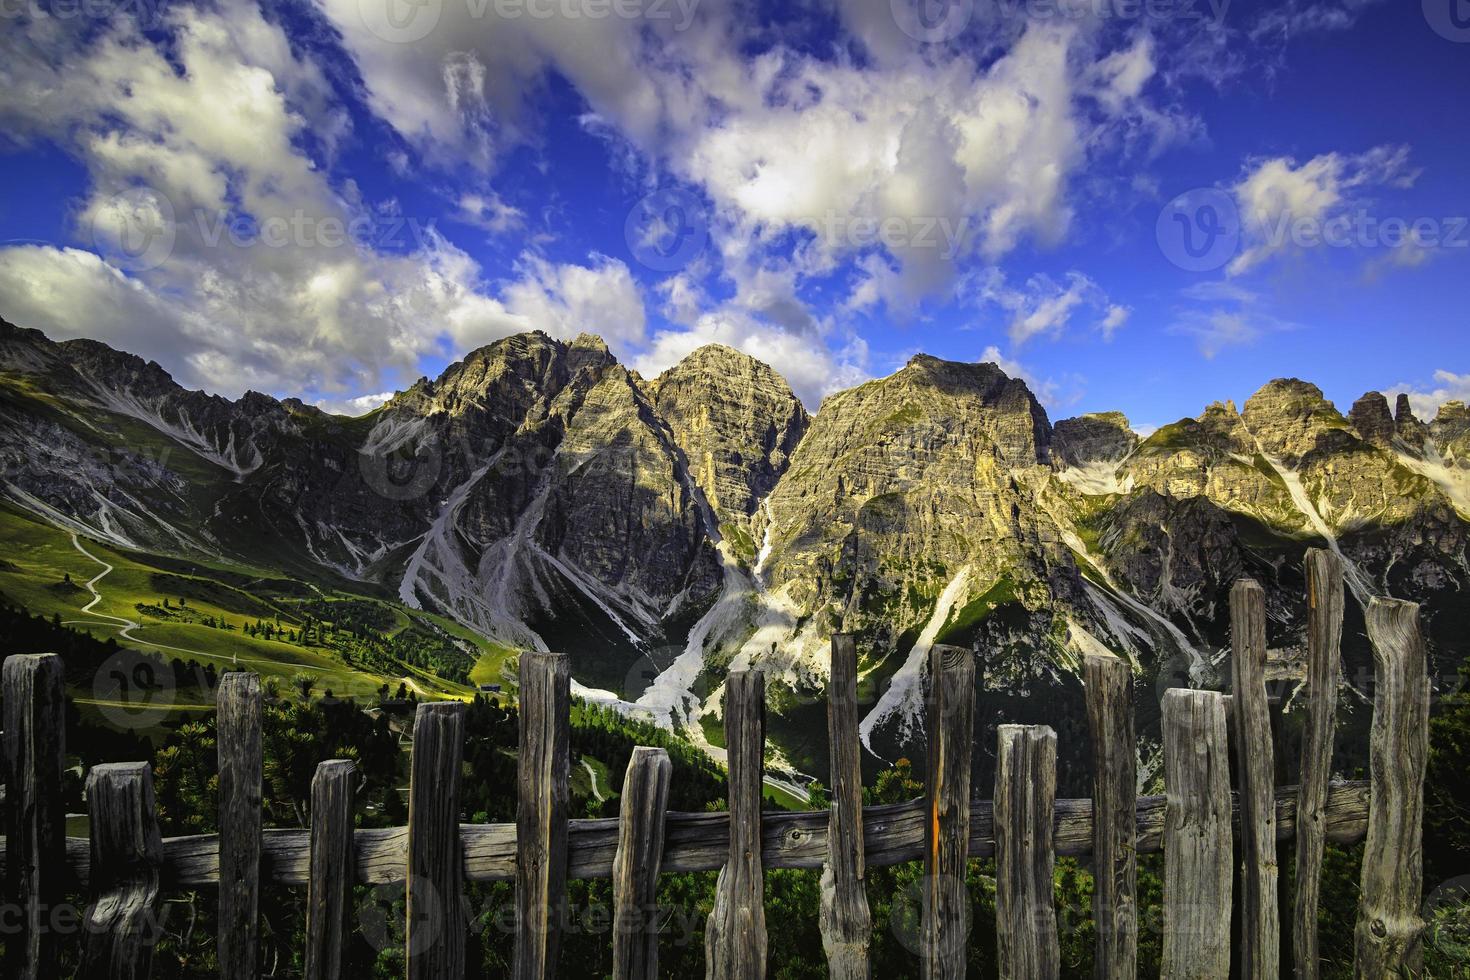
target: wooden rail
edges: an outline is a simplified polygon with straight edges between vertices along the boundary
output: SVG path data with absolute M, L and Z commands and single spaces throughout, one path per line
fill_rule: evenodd
M 829 705 L 833 800 L 828 812 L 764 813 L 760 810 L 765 694 L 760 673 L 732 673 L 724 691 L 730 785 L 729 813 L 665 813 L 672 768 L 665 752 L 639 747 L 630 760 L 618 819 L 568 820 L 569 676 L 564 655 L 522 656 L 517 823 L 474 826 L 458 823 L 464 705 L 427 703 L 417 709 L 408 827 L 354 830 L 351 762 L 324 760 L 313 784 L 310 830 L 260 830 L 260 687 L 253 675 L 227 674 L 220 686 L 221 834 L 159 840 L 153 813 L 151 772 L 146 764 L 97 766 L 89 779 L 92 838 L 64 839 L 60 779 L 64 755 L 60 660 L 53 656 L 14 656 L 4 662 L 4 898 L 15 928 L 6 938 L 6 977 L 55 977 L 59 952 L 40 915 L 71 888 L 92 896 L 82 961 L 86 977 L 146 977 L 155 936 L 148 931 L 163 890 L 220 884 L 220 976 L 256 976 L 258 897 L 262 883 L 308 887 L 306 974 L 312 980 L 339 979 L 352 883 L 404 888 L 408 977 L 458 980 L 465 974 L 464 882 L 514 880 L 517 899 L 516 978 L 556 977 L 562 905 L 570 878 L 613 878 L 615 978 L 652 978 L 657 970 L 656 883 L 661 872 L 721 871 L 706 933 L 708 976 L 744 980 L 765 976 L 764 869 L 822 868 L 820 926 L 833 978 L 867 978 L 871 919 L 862 885 L 866 869 L 920 860 L 925 867 L 918 954 L 923 977 L 963 977 L 970 957 L 965 867 L 971 857 L 997 859 L 997 964 L 1002 977 L 1047 979 L 1061 970 L 1051 871 L 1056 855 L 1094 857 L 1098 977 L 1132 977 L 1137 961 L 1136 854 L 1164 851 L 1164 977 L 1275 977 L 1283 959 L 1307 977 L 1316 973 L 1315 913 L 1323 843 L 1368 840 L 1356 950 L 1358 976 L 1413 974 L 1419 963 L 1420 846 L 1428 700 L 1417 607 L 1374 599 L 1367 616 L 1378 671 L 1369 783 L 1328 780 L 1342 602 L 1342 570 L 1331 555 L 1309 554 L 1309 715 L 1300 786 L 1274 786 L 1273 743 L 1264 684 L 1264 609 L 1259 586 L 1241 582 L 1232 594 L 1233 694 L 1172 690 L 1163 698 L 1166 795 L 1135 798 L 1129 671 L 1124 661 L 1101 655 L 1083 663 L 1095 761 L 1092 798 L 1055 800 L 1056 735 L 1044 726 L 999 726 L 994 802 L 975 799 L 970 784 L 976 713 L 975 665 L 970 651 L 936 645 L 928 661 L 926 797 L 904 804 L 862 807 L 856 740 L 856 651 L 852 637 L 834 636 Z M 1279 843 L 1299 837 L 1296 902 L 1283 917 L 1276 865 Z M 1238 948 L 1231 949 L 1232 884 L 1240 881 Z M 1237 760 L 1233 794 L 1227 733 L 1233 728 Z

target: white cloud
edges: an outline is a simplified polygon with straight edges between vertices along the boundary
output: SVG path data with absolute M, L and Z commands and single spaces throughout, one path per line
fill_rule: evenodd
M 1132 308 L 1116 304 L 1109 306 L 1098 326 L 1105 340 L 1110 341 L 1118 329 L 1125 325 L 1133 313 Z
M 555 336 L 567 337 L 586 332 L 598 334 L 613 348 L 626 350 L 642 343 L 645 334 L 646 316 L 642 295 L 624 262 L 595 255 L 593 266 L 556 265 L 534 256 L 523 259 L 520 270 L 523 276 L 502 291 L 503 302 L 510 313 Z
M 1294 34 L 1343 31 L 1354 27 L 1364 11 L 1382 0 L 1285 0 L 1263 14 L 1251 33 L 1256 39 L 1272 35 L 1288 38 Z
M 1428 388 L 1402 383 L 1384 390 L 1391 403 L 1401 392 L 1409 395 L 1412 408 L 1416 417 L 1428 421 L 1434 418 L 1445 403 L 1453 401 L 1470 404 L 1470 373 L 1458 374 L 1445 370 L 1437 370 L 1434 375 L 1434 387 Z
M 641 298 L 625 265 L 596 255 L 587 267 L 524 256 L 497 297 L 474 260 L 438 234 L 430 220 L 366 201 L 351 180 L 334 186 L 323 163 L 333 153 L 346 121 L 319 69 L 253 6 L 233 4 L 217 11 L 171 6 L 163 23 L 167 41 L 142 35 L 129 18 L 118 18 L 101 31 L 83 31 L 80 18 L 56 19 L 39 12 L 0 38 L 9 84 L 0 88 L 0 118 L 14 137 L 62 140 L 88 169 L 92 185 L 78 209 L 77 236 L 89 249 L 24 246 L 0 250 L 0 278 L 10 319 L 60 337 L 86 335 L 156 358 L 184 383 L 236 396 L 247 387 L 319 397 L 334 405 L 416 375 L 421 357 L 454 355 L 511 333 L 537 327 L 565 336 L 591 329 L 626 347 L 644 340 L 645 318 Z M 463 212 L 486 227 L 510 226 L 520 214 L 488 190 L 461 198 Z M 134 228 L 114 219 L 144 214 L 166 247 L 143 264 L 125 247 Z
M 1419 174 L 1409 164 L 1409 148 L 1383 146 L 1355 156 L 1327 153 L 1300 164 L 1283 156 L 1258 162 L 1233 188 L 1240 211 L 1245 247 L 1226 269 L 1231 276 L 1244 274 L 1274 257 L 1294 253 L 1303 247 L 1294 229 L 1300 226 L 1310 228 L 1319 240 L 1330 222 L 1351 221 L 1350 211 L 1363 205 L 1363 193 L 1373 187 L 1405 188 L 1413 185 Z
M 1207 359 L 1212 359 L 1228 348 L 1251 345 L 1270 333 L 1297 329 L 1297 325 L 1249 307 L 1235 309 L 1217 308 L 1208 310 L 1198 309 L 1183 311 L 1167 329 L 1169 333 L 1194 338 L 1201 353 Z
M 395 392 L 382 392 L 338 401 L 318 400 L 316 406 L 330 413 L 358 417 L 366 414 L 380 407 L 395 396 Z
M 1110 302 L 1106 294 L 1096 282 L 1084 274 L 1075 271 L 1067 273 L 1064 283 L 1042 273 L 1030 278 L 1023 288 L 1010 288 L 1001 270 L 992 267 L 975 276 L 962 287 L 980 305 L 993 304 L 1010 314 L 1009 338 L 1017 349 L 1035 337 L 1045 335 L 1056 337 L 1063 333 L 1079 308 L 1090 308 L 1098 313 L 1097 326 L 1107 340 L 1126 321 L 1131 312 L 1129 308 Z
M 679 16 L 592 20 L 560 12 L 545 18 L 476 18 L 473 4 L 428 5 L 439 13 L 433 31 L 413 44 L 385 42 L 364 24 L 360 0 L 317 0 L 362 73 L 370 105 L 429 160 L 491 168 L 508 147 L 537 137 L 526 107 L 550 73 L 561 75 L 586 99 L 597 133 L 635 149 L 649 164 L 701 189 L 714 203 L 720 251 L 738 263 L 783 247 L 801 250 L 800 279 L 830 268 L 834 257 L 882 251 L 892 259 L 891 274 L 862 280 L 850 306 L 867 309 L 882 303 L 902 312 L 952 286 L 956 262 L 977 250 L 996 259 L 1030 238 L 1046 246 L 1061 241 L 1074 219 L 1067 189 L 1090 155 L 1144 131 L 1156 146 L 1191 130 L 1178 113 L 1150 106 L 1146 90 L 1157 73 L 1157 49 L 1147 34 L 1134 35 L 1119 51 L 1105 46 L 1095 23 L 997 18 L 981 9 L 972 33 L 984 43 L 922 49 L 897 31 L 884 5 L 838 0 L 839 19 L 873 58 L 856 59 L 828 49 L 819 54 L 781 43 L 740 5 L 697 5 L 686 24 Z M 863 244 L 858 229 L 888 219 L 906 223 L 902 240 Z M 1125 132 L 1119 141 L 1102 137 L 1111 127 Z M 952 234 L 932 233 L 944 221 Z

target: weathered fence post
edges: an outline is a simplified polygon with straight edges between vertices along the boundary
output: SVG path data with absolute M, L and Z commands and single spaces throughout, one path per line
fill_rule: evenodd
M 1325 811 L 1332 769 L 1344 601 L 1344 570 L 1342 560 L 1329 550 L 1311 549 L 1306 556 L 1308 615 L 1308 659 L 1306 675 L 1306 717 L 1296 818 L 1295 896 L 1292 929 L 1296 976 L 1305 980 L 1316 980 L 1321 966 L 1317 933 L 1321 867 L 1325 843 Z
M 966 880 L 971 804 L 971 763 L 974 738 L 975 664 L 970 650 L 948 646 L 933 646 L 929 652 L 928 669 L 929 690 L 926 717 L 927 756 L 924 889 L 920 941 L 921 964 L 923 980 L 945 980 L 965 976 L 969 909 Z
M 305 980 L 340 980 L 343 948 L 348 935 L 348 916 L 354 878 L 353 851 L 356 766 L 351 760 L 332 760 L 319 763 L 311 786 L 310 877 L 308 885 L 305 966 Z
M 765 677 L 760 671 L 739 671 L 727 676 L 723 708 L 728 762 L 729 798 L 729 855 L 717 881 L 714 907 L 709 917 L 706 934 L 707 980 L 760 980 L 766 975 L 767 935 L 763 902 L 763 882 L 761 817 L 765 731 Z
M 157 916 L 161 874 L 162 844 L 157 822 L 151 771 L 146 763 L 96 765 L 89 775 L 87 791 L 91 830 L 90 887 L 92 898 L 84 923 L 85 944 L 79 976 L 85 980 L 144 980 L 150 975 L 153 950 L 161 929 Z
M 1060 975 L 1060 952 L 1054 897 L 1053 823 L 1055 802 L 1057 742 L 1055 732 L 1047 726 L 1001 725 L 998 732 L 997 765 L 993 813 L 996 848 L 996 905 L 999 976 L 1004 980 L 1054 980 Z
M 220 864 L 218 954 L 221 977 L 225 980 L 257 980 L 259 870 L 262 840 L 262 695 L 259 675 L 232 671 L 221 676 L 217 694 L 216 732 L 219 775 L 219 834 Z
M 1233 696 L 1240 810 L 1240 859 L 1242 871 L 1240 968 L 1243 977 L 1276 980 L 1280 972 L 1280 930 L 1276 852 L 1273 747 L 1265 680 L 1267 649 L 1265 594 L 1259 584 L 1246 578 L 1236 583 L 1231 592 Z
M 1230 975 L 1232 876 L 1232 804 L 1229 783 L 1229 759 L 1224 698 L 1218 693 L 1177 688 L 1166 691 L 1162 703 L 1162 727 L 1165 769 L 1166 811 L 1164 832 L 1165 878 L 1163 892 L 1163 938 L 1161 979 L 1226 980 Z
M 824 863 L 821 884 L 820 925 L 832 980 L 867 980 L 869 974 L 868 949 L 871 932 L 871 916 L 864 889 L 864 837 L 862 807 L 862 784 L 857 697 L 857 658 L 855 637 L 850 634 L 834 634 L 831 640 L 831 666 L 828 691 L 828 722 L 831 763 L 830 781 L 831 801 L 828 825 L 828 860 Z
M 7 787 L 0 830 L 5 836 L 5 870 L 3 900 L 9 911 L 4 963 L 6 976 L 23 980 L 49 980 L 59 973 L 59 937 L 49 923 L 64 894 L 65 846 L 65 817 L 62 787 L 65 752 L 65 707 L 62 663 L 58 655 L 11 655 L 3 664 L 3 777 Z
M 1137 976 L 1136 755 L 1131 694 L 1132 671 L 1128 662 L 1115 656 L 1088 656 L 1083 663 L 1093 762 L 1093 861 L 1095 880 L 1093 904 L 1097 933 L 1094 974 L 1101 980 L 1134 980 Z
M 463 905 L 463 859 L 459 826 L 460 772 L 463 754 L 465 704 L 458 701 L 418 705 L 414 724 L 410 771 L 405 947 L 408 980 L 460 980 L 464 976 L 467 928 Z
M 1422 971 L 1422 848 L 1423 786 L 1428 747 L 1429 684 L 1425 648 L 1419 630 L 1419 605 L 1374 597 L 1367 610 L 1366 623 L 1375 663 L 1375 697 L 1370 739 L 1371 795 L 1366 843 L 1363 856 L 1359 914 L 1356 930 L 1355 975 L 1359 977 L 1418 976 Z
M 517 929 L 514 962 L 515 980 L 540 980 L 556 976 L 566 890 L 568 859 L 570 700 L 570 662 L 566 654 L 527 651 L 521 655 L 519 667 L 520 697 L 516 879 Z
M 617 849 L 614 857 L 612 877 L 614 900 L 613 971 L 615 980 L 656 980 L 658 973 L 658 922 L 657 887 L 665 836 L 665 816 L 672 772 L 671 762 L 664 748 L 635 747 L 629 762 L 622 787 Z

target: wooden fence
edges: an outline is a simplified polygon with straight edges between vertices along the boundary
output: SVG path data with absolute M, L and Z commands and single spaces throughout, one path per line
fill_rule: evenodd
M 1097 977 L 1137 976 L 1136 854 L 1164 851 L 1163 976 L 1179 977 L 1279 977 L 1283 926 L 1276 854 L 1296 839 L 1296 887 L 1287 922 L 1297 977 L 1316 977 L 1318 884 L 1324 844 L 1367 838 L 1355 951 L 1357 976 L 1377 978 L 1419 972 L 1422 796 L 1427 740 L 1428 680 L 1416 605 L 1375 599 L 1366 614 L 1377 669 L 1369 783 L 1330 782 L 1343 604 L 1341 563 L 1329 553 L 1308 554 L 1309 644 L 1301 786 L 1276 787 L 1267 693 L 1264 594 L 1256 583 L 1242 580 L 1232 592 L 1233 696 L 1175 688 L 1162 698 L 1166 796 L 1137 797 L 1130 667 L 1117 657 L 1090 656 L 1083 667 L 1095 773 L 1092 799 L 1056 800 L 1056 736 L 1047 726 L 999 726 L 993 804 L 971 792 L 976 667 L 968 650 L 940 646 L 929 653 L 926 796 L 906 804 L 862 807 L 858 741 L 857 658 L 852 636 L 833 637 L 829 719 L 832 803 L 827 813 L 763 813 L 764 680 L 756 671 L 729 676 L 724 703 L 729 775 L 728 813 L 665 813 L 672 767 L 663 749 L 637 748 L 626 771 L 619 819 L 569 820 L 569 660 L 553 653 L 521 657 L 518 812 L 515 825 L 462 825 L 458 795 L 465 705 L 420 704 L 415 718 L 408 827 L 355 831 L 352 763 L 323 761 L 313 782 L 309 830 L 261 830 L 261 686 L 254 674 L 226 674 L 218 687 L 219 835 L 160 839 L 149 767 L 145 763 L 98 765 L 88 777 L 91 839 L 65 838 L 62 793 L 64 710 L 61 663 L 52 655 L 10 657 L 4 664 L 6 976 L 40 980 L 56 977 L 60 937 L 47 918 L 70 888 L 87 891 L 80 976 L 147 977 L 160 890 L 219 884 L 219 973 L 230 980 L 256 977 L 258 892 L 262 881 L 308 888 L 305 969 L 308 980 L 339 978 L 354 883 L 404 888 L 408 978 L 461 978 L 465 969 L 464 882 L 515 880 L 515 978 L 554 977 L 568 878 L 613 879 L 613 958 L 618 979 L 657 976 L 659 873 L 720 870 L 706 933 L 708 977 L 758 978 L 765 972 L 764 869 L 822 868 L 820 924 L 832 977 L 866 979 L 872 925 L 864 889 L 865 868 L 924 861 L 918 958 L 924 978 L 965 974 L 968 920 L 965 874 L 969 858 L 995 857 L 998 972 L 1022 980 L 1058 976 L 1060 958 L 1052 878 L 1055 855 L 1092 856 Z M 1240 920 L 1232 949 L 1232 891 Z

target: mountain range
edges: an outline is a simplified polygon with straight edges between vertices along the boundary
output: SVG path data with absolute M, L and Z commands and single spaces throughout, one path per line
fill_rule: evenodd
M 863 738 L 874 754 L 890 759 L 920 738 L 922 654 L 935 642 L 974 647 L 994 717 L 1053 720 L 1076 696 L 1079 656 L 1106 649 L 1135 663 L 1142 705 L 1163 683 L 1219 684 L 1228 673 L 1228 589 L 1242 575 L 1267 587 L 1275 671 L 1291 675 L 1304 631 L 1302 558 L 1307 547 L 1329 547 L 1347 559 L 1350 599 L 1345 684 L 1366 697 L 1360 605 L 1376 594 L 1421 601 L 1439 673 L 1450 672 L 1466 653 L 1462 595 L 1470 581 L 1470 408 L 1451 401 L 1430 421 L 1369 392 L 1344 414 L 1304 380 L 1271 380 L 1239 408 L 1227 401 L 1141 437 L 1118 412 L 1053 421 L 1026 384 L 994 365 L 915 356 L 897 373 L 830 396 L 810 414 L 776 370 L 728 347 L 706 346 L 651 380 L 619 363 L 599 338 L 517 334 L 482 348 L 361 417 L 333 416 L 300 401 L 250 393 L 235 401 L 182 388 L 157 364 L 86 339 L 59 342 L 0 320 L 0 490 L 11 508 L 116 550 L 237 563 L 336 586 L 449 618 L 504 647 L 566 649 L 580 696 L 681 728 L 718 756 L 721 681 L 732 668 L 767 670 L 774 768 L 821 773 L 823 696 L 830 634 L 857 633 L 864 681 Z

